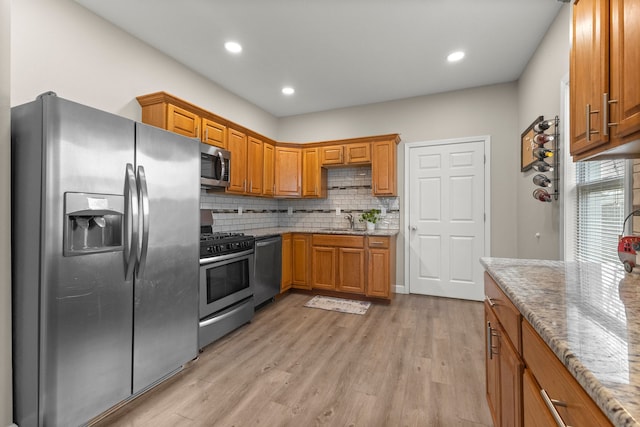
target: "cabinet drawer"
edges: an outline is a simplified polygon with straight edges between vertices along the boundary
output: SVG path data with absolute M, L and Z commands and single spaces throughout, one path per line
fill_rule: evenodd
M 335 235 L 313 234 L 312 245 L 315 246 L 335 246 L 339 247 L 362 248 L 364 247 L 364 236 L 339 235 Z
M 603 426 L 608 426 L 612 425 L 603 413 L 561 362 L 527 321 L 522 321 L 522 346 L 524 362 L 532 373 L 539 386 L 540 396 L 543 389 L 551 399 L 562 402 L 564 406 L 554 405 L 566 425 L 575 426 L 588 426 L 592 425 Z
M 522 353 L 521 336 L 521 316 L 519 311 L 499 287 L 489 274 L 485 272 L 485 293 L 487 301 L 496 315 L 517 351 L 520 355 Z
M 389 248 L 389 243 L 390 239 L 387 237 L 377 237 L 369 236 L 368 239 L 368 246 L 371 248 Z

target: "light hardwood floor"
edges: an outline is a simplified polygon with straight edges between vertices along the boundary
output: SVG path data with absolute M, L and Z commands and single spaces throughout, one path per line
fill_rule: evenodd
M 296 426 L 492 426 L 485 397 L 483 303 L 413 295 L 398 295 L 390 305 L 373 305 L 364 316 L 345 314 L 303 307 L 310 295 L 292 293 L 258 311 L 253 321 L 205 348 L 199 359 L 171 379 L 99 422 L 100 426 Z

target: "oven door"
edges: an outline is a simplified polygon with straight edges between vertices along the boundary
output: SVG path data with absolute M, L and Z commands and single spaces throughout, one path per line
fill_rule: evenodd
M 225 188 L 229 186 L 230 166 L 230 152 L 204 143 L 201 146 L 201 186 L 207 188 Z
M 200 320 L 253 295 L 252 276 L 253 276 L 254 250 L 202 259 L 200 261 L 200 301 L 199 306 Z

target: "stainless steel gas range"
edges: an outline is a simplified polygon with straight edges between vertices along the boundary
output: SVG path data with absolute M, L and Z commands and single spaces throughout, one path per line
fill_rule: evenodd
M 210 225 L 201 225 L 200 253 L 199 344 L 200 349 L 251 320 L 254 314 L 253 287 L 254 250 L 255 242 L 254 237 L 238 233 L 213 232 Z

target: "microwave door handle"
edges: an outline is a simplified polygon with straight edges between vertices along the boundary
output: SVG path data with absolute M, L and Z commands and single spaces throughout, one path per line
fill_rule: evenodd
M 124 246 L 125 281 L 131 280 L 135 266 L 136 254 L 139 236 L 139 203 L 137 187 L 133 166 L 128 163 L 126 167 L 125 194 L 125 237 L 128 240 Z
M 221 175 L 219 179 L 222 180 L 224 179 L 226 173 L 226 169 L 224 157 L 223 158 L 222 152 L 219 151 L 218 154 L 221 164 L 222 169 L 221 171 Z
M 148 251 L 149 235 L 149 202 L 147 182 L 145 171 L 143 166 L 138 166 L 138 187 L 140 192 L 141 220 L 142 233 L 141 244 L 137 247 L 138 253 L 138 265 L 136 275 L 138 278 L 143 276 L 145 268 Z

